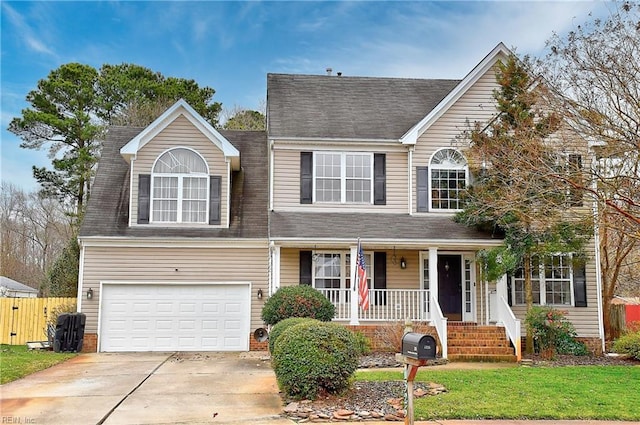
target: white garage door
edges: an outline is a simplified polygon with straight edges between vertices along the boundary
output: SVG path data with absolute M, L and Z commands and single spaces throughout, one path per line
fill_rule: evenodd
M 176 284 L 172 285 L 152 284 L 104 284 L 102 289 L 100 327 L 100 351 L 111 352 L 143 351 L 246 351 L 249 347 L 248 337 L 250 330 L 250 289 L 248 284 L 212 284 L 208 285 Z

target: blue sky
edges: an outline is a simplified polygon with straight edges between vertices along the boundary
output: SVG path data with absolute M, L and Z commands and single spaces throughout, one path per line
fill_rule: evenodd
M 10 121 L 28 106 L 24 97 L 52 70 L 65 63 L 80 62 L 98 68 L 103 64 L 135 63 L 170 76 L 194 79 L 202 86 L 209 86 L 217 90 L 214 99 L 230 109 L 235 106 L 257 109 L 266 98 L 266 73 L 324 74 L 327 66 L 350 76 L 429 78 L 461 78 L 500 41 L 522 54 L 540 55 L 551 32 L 564 34 L 587 20 L 590 12 L 597 16 L 604 15 L 611 4 L 588 1 L 563 1 L 383 2 L 378 1 L 284 2 L 280 1 L 222 2 L 207 1 L 191 2 L 150 1 L 48 2 L 1 1 L 1 16 L 1 178 L 26 190 L 36 190 L 37 185 L 31 174 L 31 165 L 50 165 L 46 150 L 36 151 L 19 148 L 20 140 L 6 129 Z

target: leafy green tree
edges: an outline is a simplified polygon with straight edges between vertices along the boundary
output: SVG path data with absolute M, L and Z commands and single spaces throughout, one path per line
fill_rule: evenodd
M 555 175 L 565 169 L 565 161 L 559 147 L 549 140 L 562 126 L 556 114 L 546 112 L 541 105 L 544 86 L 533 80 L 526 66 L 513 55 L 505 63 L 499 62 L 496 68 L 496 79 L 499 86 L 494 95 L 499 114 L 489 123 L 476 123 L 474 129 L 467 134 L 471 144 L 466 153 L 478 178 L 466 193 L 464 210 L 456 215 L 456 220 L 467 225 L 493 229 L 503 232 L 505 237 L 503 246 L 481 253 L 487 280 L 493 280 L 523 265 L 527 311 L 533 306 L 531 274 L 533 256 L 543 257 L 549 254 L 560 252 L 580 253 L 591 234 L 589 223 L 584 217 L 570 209 L 572 200 L 565 185 L 560 185 Z M 527 352 L 532 348 L 531 335 L 527 335 Z
M 72 237 L 60 255 L 48 271 L 47 276 L 47 283 L 48 287 L 46 291 L 50 296 L 57 297 L 73 297 L 77 296 L 80 248 L 76 237 Z
M 100 117 L 107 123 L 111 124 L 144 126 L 149 124 L 167 108 L 179 99 L 183 99 L 188 103 L 214 127 L 218 127 L 218 116 L 221 110 L 221 103 L 211 101 L 216 91 L 208 86 L 200 87 L 194 80 L 164 76 L 160 73 L 138 65 L 125 63 L 117 65 L 104 64 L 99 71 L 100 77 L 97 89 L 100 97 Z
M 54 169 L 33 167 L 34 176 L 45 192 L 61 199 L 71 198 L 75 201 L 77 212 L 81 211 L 89 195 L 92 169 L 96 163 L 99 146 L 98 140 L 104 127 L 95 118 L 99 113 L 96 89 L 99 76 L 96 70 L 89 66 L 71 62 L 49 73 L 48 79 L 39 80 L 37 89 L 29 92 L 26 99 L 32 106 L 22 111 L 22 117 L 15 118 L 10 122 L 9 129 L 23 140 L 21 147 L 29 149 L 42 149 L 47 145 Z
M 251 110 L 246 110 L 238 109 L 224 124 L 223 128 L 227 130 L 253 130 L 257 131 L 266 129 L 266 119 L 265 115 L 257 111 Z

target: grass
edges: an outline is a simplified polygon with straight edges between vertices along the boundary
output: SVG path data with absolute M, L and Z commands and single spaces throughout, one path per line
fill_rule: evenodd
M 422 420 L 445 419 L 489 419 L 614 420 L 640 421 L 640 367 L 626 366 L 575 366 L 550 368 L 538 367 L 530 368 L 526 367 L 482 370 L 431 370 L 423 367 L 417 375 L 416 381 L 435 382 L 445 386 L 449 392 L 436 396 L 429 396 L 414 400 L 415 418 Z M 377 381 L 402 380 L 402 372 L 376 371 L 357 372 L 356 379 Z
M 4 384 L 16 380 L 33 373 L 50 367 L 59 363 L 78 355 L 74 353 L 56 353 L 52 351 L 40 350 L 28 350 L 26 345 L 10 345 L 2 344 L 0 347 L 0 384 Z

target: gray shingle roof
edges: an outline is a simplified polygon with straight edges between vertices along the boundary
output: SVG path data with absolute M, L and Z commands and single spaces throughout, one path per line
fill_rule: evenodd
M 129 166 L 120 154 L 120 148 L 144 129 L 136 127 L 111 127 L 107 134 L 89 202 L 80 232 L 80 237 L 97 236 L 174 237 L 207 238 L 267 238 L 268 180 L 267 163 L 268 159 L 266 133 L 253 131 L 220 131 L 241 153 L 241 170 L 232 174 L 232 182 L 230 227 L 226 229 L 214 228 L 188 228 L 184 227 L 163 228 L 155 226 L 128 228 L 129 198 Z
M 489 239 L 500 239 L 488 233 L 479 231 L 454 222 L 451 217 L 442 215 L 421 215 L 411 216 L 406 214 L 368 213 L 323 213 L 301 212 L 271 212 L 270 217 L 270 234 L 272 238 L 329 238 L 352 239 L 361 238 L 384 239 L 391 239 L 399 241 L 424 240 L 472 240 L 485 241 Z
M 0 276 L 0 287 L 3 287 L 13 291 L 17 291 L 33 293 L 38 293 L 38 289 L 29 286 L 9 278 L 4 276 Z
M 383 78 L 276 74 L 268 74 L 267 79 L 268 119 L 268 133 L 270 137 L 332 138 L 351 139 L 382 139 L 397 140 L 424 117 L 461 81 L 459 80 Z

